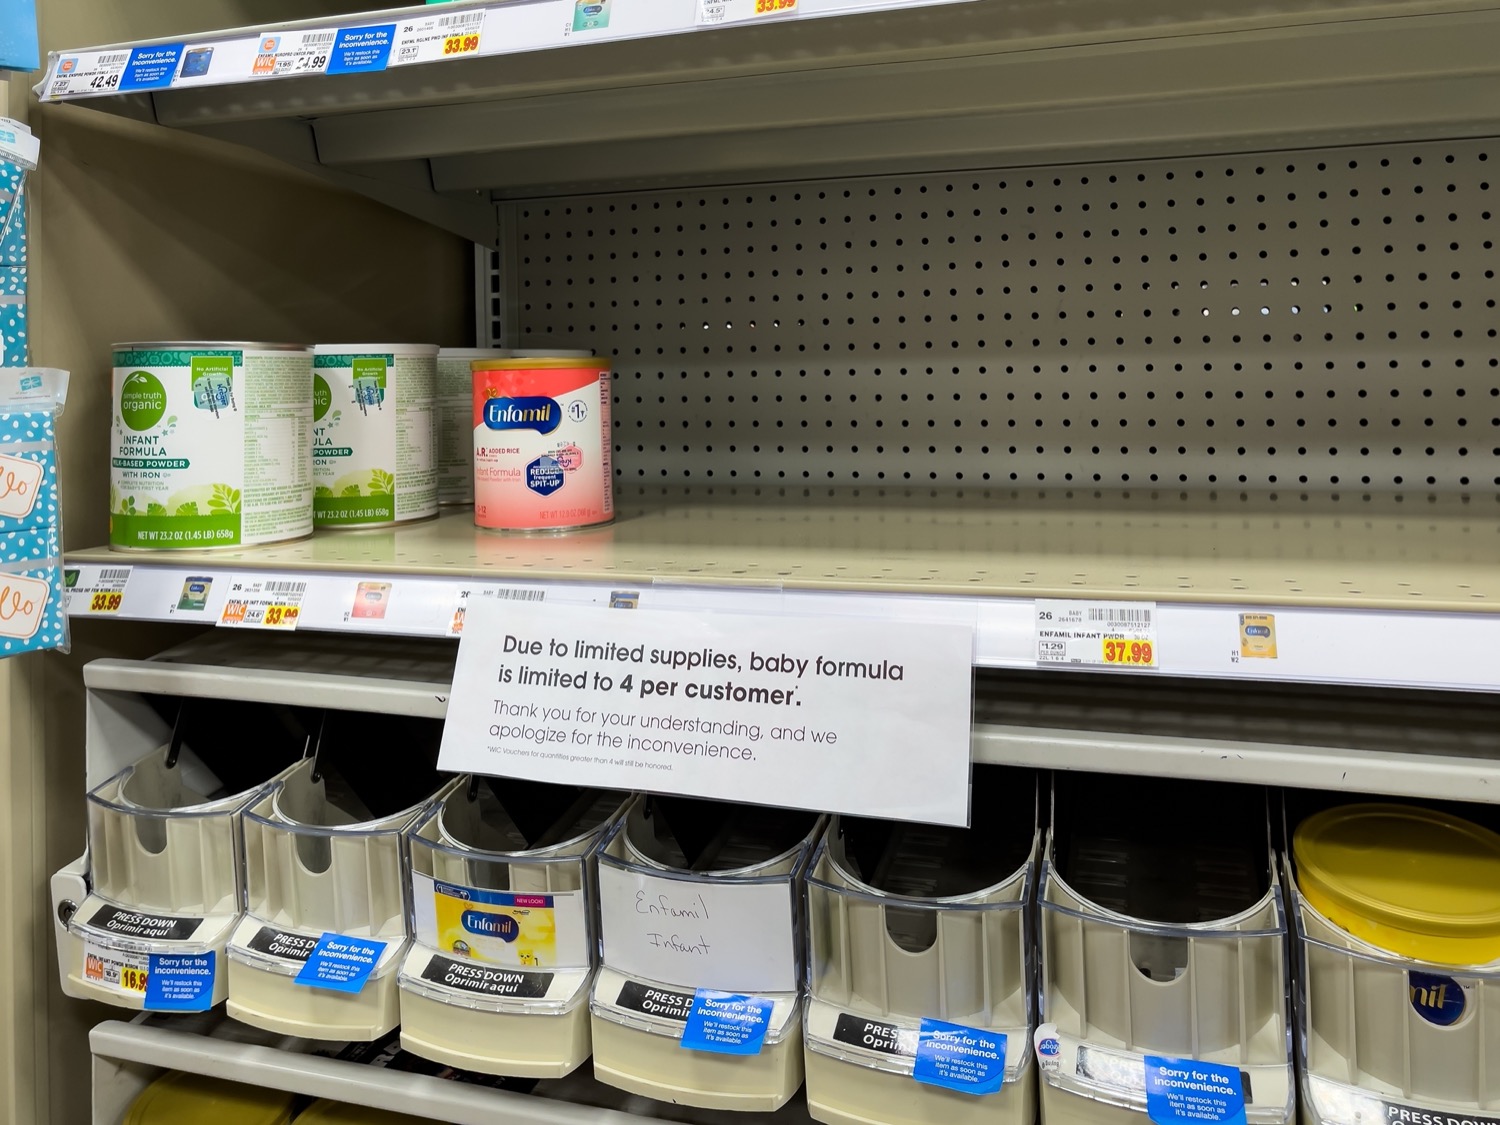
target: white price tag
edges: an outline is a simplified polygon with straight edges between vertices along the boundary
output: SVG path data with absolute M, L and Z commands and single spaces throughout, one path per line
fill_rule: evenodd
M 1117 602 L 1039 599 L 1036 603 L 1036 658 L 1039 664 L 1067 664 L 1119 668 L 1154 668 L 1158 666 L 1157 613 L 1155 602 Z
M 604 961 L 611 968 L 631 976 L 690 987 L 755 992 L 790 992 L 798 989 L 791 889 L 787 882 L 713 885 L 708 881 L 687 881 L 646 875 L 601 861 L 598 868 Z
M 116 92 L 130 56 L 129 47 L 116 50 L 85 51 L 59 56 L 42 97 L 47 100 L 93 94 L 107 94 Z
M 86 940 L 84 944 L 84 979 L 88 982 L 130 996 L 144 998 L 147 986 L 149 955 L 129 953 L 104 946 Z
M 117 614 L 121 608 L 125 589 L 133 569 L 128 566 L 115 567 L 111 566 L 85 565 L 64 568 L 64 581 L 67 599 L 65 609 L 70 616 L 98 615 L 109 616 Z
M 798 14 L 798 0 L 697 0 L 697 23 L 701 25 L 723 24 L 765 19 Z
M 462 636 L 467 609 L 474 599 L 490 599 L 500 601 L 533 602 L 543 602 L 546 591 L 541 588 L 523 588 L 481 587 L 479 588 L 464 588 L 459 591 L 447 635 L 453 637 Z
M 278 77 L 322 73 L 326 70 L 337 33 L 335 28 L 291 32 L 267 32 L 260 35 L 250 73 L 250 77 Z
M 299 620 L 301 604 L 306 590 L 306 581 L 264 578 L 252 575 L 238 574 L 232 576 L 219 622 L 220 626 L 230 627 L 274 629 L 288 631 L 295 629 Z
M 470 598 L 442 740 L 439 768 L 594 787 L 645 790 L 951 825 L 967 825 L 974 628 L 969 625 L 879 621 L 834 617 L 614 611 L 604 608 Z
M 449 14 L 411 18 L 398 24 L 388 66 L 394 67 L 476 55 L 480 48 L 487 9 L 454 12 Z

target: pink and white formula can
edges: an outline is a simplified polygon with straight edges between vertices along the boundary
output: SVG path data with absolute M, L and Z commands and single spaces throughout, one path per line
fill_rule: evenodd
M 613 520 L 610 365 L 607 361 L 573 356 L 522 357 L 476 359 L 472 362 L 474 427 L 475 525 L 504 531 L 559 532 L 596 526 Z

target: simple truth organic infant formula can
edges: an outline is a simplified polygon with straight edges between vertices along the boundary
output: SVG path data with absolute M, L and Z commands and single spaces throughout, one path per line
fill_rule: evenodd
M 473 360 L 473 434 L 476 526 L 493 529 L 521 531 L 561 531 L 598 525 L 613 519 L 610 366 L 606 360 L 557 356 Z
M 196 549 L 245 546 L 295 539 L 312 534 L 312 472 L 310 444 L 313 415 L 311 349 L 298 345 L 238 342 L 148 342 L 116 344 L 113 349 L 110 546 L 117 549 Z
M 472 364 L 474 360 L 506 358 L 513 353 L 505 349 L 441 348 L 437 360 L 437 394 L 439 439 L 438 474 L 439 504 L 472 504 L 474 496 L 472 413 Z
M 437 475 L 436 346 L 401 344 L 316 345 L 313 360 L 313 430 L 314 524 L 320 528 L 376 527 L 434 516 L 438 510 Z

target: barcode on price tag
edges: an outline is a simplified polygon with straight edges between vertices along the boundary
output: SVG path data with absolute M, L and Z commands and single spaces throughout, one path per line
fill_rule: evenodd
M 66 610 L 69 615 L 113 615 L 119 612 L 123 603 L 125 589 L 132 572 L 131 567 L 82 566 L 65 568 L 64 581 L 67 595 Z
M 397 24 L 389 65 L 398 66 L 439 61 L 458 57 L 472 57 L 479 52 L 488 10 L 479 9 L 438 16 L 413 17 Z
M 725 24 L 797 14 L 798 0 L 698 0 L 697 11 L 697 23 L 701 25 Z
M 299 621 L 301 604 L 306 591 L 306 581 L 258 578 L 248 575 L 233 575 L 219 622 L 224 627 L 276 629 L 285 631 L 295 629 Z
M 1156 604 L 1147 602 L 1101 602 L 1041 599 L 1036 602 L 1036 658 L 1039 664 L 1066 664 L 1116 668 L 1155 668 L 1159 666 Z
M 488 599 L 524 602 L 542 602 L 545 598 L 546 590 L 537 588 L 482 587 L 475 589 L 461 589 L 458 594 L 452 619 L 447 635 L 453 637 L 461 636 L 467 607 L 471 599 Z

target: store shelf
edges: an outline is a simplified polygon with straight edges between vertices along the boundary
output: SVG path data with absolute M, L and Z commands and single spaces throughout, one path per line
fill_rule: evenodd
M 265 635 L 235 636 L 218 629 L 147 660 L 97 659 L 84 666 L 84 683 L 88 689 L 326 708 L 439 719 L 445 715 L 456 650 L 452 644 L 390 637 L 377 646 L 352 647 L 345 639 L 324 634 L 298 637 L 293 641 Z
M 271 1089 L 396 1111 L 456 1125 L 488 1125 L 500 1119 L 514 1125 L 639 1125 L 642 1119 L 658 1119 L 690 1125 L 722 1125 L 729 1116 L 629 1096 L 594 1082 L 586 1067 L 566 1079 L 541 1083 L 531 1094 L 330 1057 L 344 1046 L 274 1036 L 210 1013 L 199 1016 L 143 1017 L 132 1022 L 108 1021 L 96 1025 L 89 1034 L 94 1061 L 94 1118 L 96 1125 L 113 1125 L 141 1089 L 162 1070 L 179 1070 Z M 748 1125 L 807 1125 L 810 1120 L 800 1099 L 777 1114 L 734 1115 Z
M 425 1075 L 383 1071 L 366 1066 L 303 1053 L 314 1045 L 296 1042 L 273 1046 L 251 1030 L 222 1019 L 215 1027 L 219 1037 L 140 1022 L 105 1021 L 90 1031 L 90 1044 L 95 1060 L 95 1120 L 119 1120 L 101 1113 L 100 1099 L 119 1101 L 122 1110 L 145 1081 L 119 1072 L 118 1064 L 135 1064 L 161 1070 L 178 1070 L 309 1096 L 379 1107 L 463 1125 L 485 1125 L 500 1112 L 539 1125 L 545 1120 L 555 1125 L 598 1125 L 593 1114 L 557 1107 L 561 1112 L 533 1117 L 521 1111 L 530 1101 L 523 1095 L 460 1084 Z
M 1500 801 L 1500 699 L 1405 692 L 1399 699 L 1383 692 L 1284 685 L 1186 684 L 1179 680 L 1091 676 L 1056 677 L 1032 672 L 991 671 L 976 680 L 972 751 L 975 762 L 1216 780 L 1443 799 Z M 135 692 L 332 708 L 442 719 L 446 713 L 456 649 L 444 643 L 394 639 L 352 650 L 347 639 L 325 634 L 287 637 L 233 636 L 215 630 L 146 660 L 94 660 L 85 667 L 85 685 L 93 692 Z M 128 763 L 122 760 L 94 772 L 110 773 Z
M 296 543 L 225 553 L 126 555 L 99 549 L 70 552 L 67 565 L 85 574 L 130 568 L 119 605 L 105 616 L 130 620 L 218 622 L 231 584 L 252 575 L 305 584 L 299 628 L 373 635 L 448 636 L 463 597 L 485 595 L 605 607 L 623 600 L 647 609 L 849 616 L 970 623 L 976 628 L 976 666 L 1004 668 L 1037 667 L 1037 599 L 1123 600 L 1156 603 L 1161 673 L 1245 679 L 1495 690 L 1491 655 L 1500 648 L 1500 504 L 1493 498 L 1228 493 L 654 487 L 622 489 L 615 525 L 567 536 L 517 537 L 476 530 L 464 511 L 389 532 L 326 534 Z M 1272 659 L 1240 655 L 1240 612 L 1270 612 L 1276 617 L 1277 655 Z M 353 616 L 359 585 L 385 583 L 383 618 Z M 212 579 L 201 608 L 182 610 L 180 596 L 187 578 Z M 76 598 L 74 616 L 91 615 L 87 598 Z
M 608 27 L 574 31 L 574 0 L 532 0 L 365 13 L 338 23 L 307 21 L 56 53 L 37 91 L 44 100 L 66 100 L 255 147 L 490 246 L 499 244 L 493 199 L 677 183 L 714 184 L 879 172 L 1007 166 L 1035 162 L 1238 151 L 1422 136 L 1484 136 L 1500 127 L 1500 60 L 1490 48 L 1500 27 L 1500 13 L 1484 2 L 1339 3 L 1328 0 L 1283 0 L 1232 14 L 1176 0 L 1130 6 L 1092 0 L 1060 6 L 1025 0 L 986 0 L 930 8 L 912 0 L 802 0 L 794 8 L 724 29 L 700 22 L 711 0 L 612 0 Z M 401 42 L 369 73 L 324 74 L 330 52 L 306 50 L 282 77 L 259 46 L 274 38 L 283 52 L 375 27 Z M 403 37 L 434 33 L 435 20 L 482 16 L 473 51 L 409 55 L 427 65 L 401 66 Z M 152 50 L 167 61 L 154 73 L 134 61 Z
M 1056 769 L 1235 782 L 1438 800 L 1500 802 L 1500 700 L 1413 692 L 1400 694 L 1275 685 L 1185 685 L 1180 682 L 1094 677 L 1086 681 L 1027 675 L 984 680 L 976 701 L 973 752 L 975 761 Z

